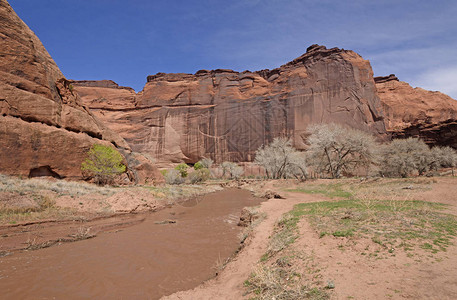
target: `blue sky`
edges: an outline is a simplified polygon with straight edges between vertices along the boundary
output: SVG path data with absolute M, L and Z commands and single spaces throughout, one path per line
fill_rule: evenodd
M 308 46 L 314 43 L 353 50 L 370 60 L 376 76 L 394 73 L 402 80 L 430 90 L 439 90 L 457 98 L 457 1 L 453 0 L 377 0 L 318 0 L 232 0 L 228 1 L 208 0 L 156 1 L 134 0 L 127 1 L 109 0 L 82 0 L 76 1 L 54 0 L 8 0 L 16 12 L 39 37 L 66 77 L 72 79 L 112 79 L 121 85 L 130 86 L 139 91 L 144 86 L 147 75 L 163 72 L 176 72 L 193 73 L 200 69 L 230 68 L 239 71 L 275 68 L 303 54 Z

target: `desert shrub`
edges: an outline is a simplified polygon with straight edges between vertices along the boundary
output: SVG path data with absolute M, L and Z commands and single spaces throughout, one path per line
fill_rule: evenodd
M 333 178 L 339 178 L 343 172 L 353 173 L 359 167 L 364 166 L 368 167 L 375 159 L 375 154 L 374 150 L 376 144 L 374 138 L 370 135 L 364 132 L 354 129 L 347 128 L 334 124 L 321 124 L 312 126 L 308 129 L 310 136 L 308 140 L 309 146 L 308 150 L 310 162 L 318 172 L 327 173 Z
M 242 167 L 238 166 L 236 163 L 232 162 L 223 162 L 221 165 L 222 170 L 223 172 L 222 176 L 229 176 L 230 179 L 238 179 L 243 173 L 244 172 Z
M 98 144 L 94 144 L 88 152 L 86 158 L 82 164 L 81 169 L 84 174 L 89 177 L 93 177 L 98 185 L 102 185 L 109 184 L 113 182 L 115 176 L 120 174 L 126 171 L 126 166 L 122 163 L 123 159 L 122 155 L 114 148 Z
M 454 175 L 454 169 L 457 165 L 457 151 L 452 148 L 447 146 L 445 147 L 440 147 L 436 146 L 431 149 L 432 161 L 431 169 L 436 170 L 437 170 L 441 168 L 452 168 L 452 175 Z
M 421 175 L 430 170 L 434 166 L 438 164 L 435 160 L 430 149 L 422 140 L 415 138 L 410 138 L 406 139 L 395 139 L 388 144 L 384 145 L 380 148 L 379 162 L 381 175 L 389 177 L 407 177 L 416 172 Z
M 203 164 L 199 161 L 200 162 L 195 163 L 194 165 L 194 169 L 197 170 L 204 168 Z
M 265 169 L 268 178 L 272 178 L 275 179 L 291 177 L 302 178 L 306 178 L 306 161 L 304 155 L 300 152 L 292 147 L 289 140 L 282 138 L 275 138 L 271 144 L 259 148 L 256 152 L 255 163 L 261 166 Z
M 184 183 L 185 179 L 181 176 L 181 172 L 175 169 L 170 169 L 172 170 L 168 170 L 164 176 L 165 182 L 172 185 L 180 184 Z
M 194 171 L 188 175 L 189 182 L 193 184 L 206 181 L 207 180 L 210 178 L 210 171 L 206 168 L 201 168 L 199 169 Z
M 188 173 L 187 168 L 188 170 L 189 166 L 187 164 L 183 163 L 180 164 L 175 167 L 175 170 L 179 171 L 181 177 L 183 178 L 187 177 Z
M 210 169 L 213 164 L 214 163 L 212 159 L 208 158 L 204 158 L 199 161 L 202 165 L 205 168 Z

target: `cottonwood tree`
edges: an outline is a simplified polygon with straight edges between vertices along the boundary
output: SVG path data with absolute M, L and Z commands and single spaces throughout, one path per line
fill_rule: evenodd
M 440 168 L 452 168 L 452 176 L 454 176 L 454 169 L 457 165 L 457 154 L 456 150 L 448 146 L 444 147 L 440 147 L 436 146 L 431 149 L 433 160 L 431 168 L 434 170 L 438 170 Z
M 264 168 L 268 178 L 276 179 L 292 177 L 295 177 L 299 179 L 303 179 L 307 177 L 306 162 L 304 155 L 292 147 L 290 140 L 283 138 L 275 138 L 271 144 L 262 146 L 257 150 L 254 162 Z
M 310 134 L 308 139 L 309 147 L 308 151 L 311 164 L 316 168 L 316 171 L 327 173 L 333 178 L 340 178 L 343 172 L 353 172 L 359 167 L 363 166 L 368 167 L 374 161 L 375 157 L 374 151 L 376 143 L 372 136 L 364 132 L 354 129 L 347 128 L 334 124 L 321 124 L 311 126 L 308 130 Z
M 244 172 L 242 167 L 237 164 L 233 162 L 223 162 L 221 165 L 223 172 L 222 176 L 224 176 L 228 174 L 231 179 L 238 179 Z
M 308 172 L 307 170 L 308 166 L 307 159 L 305 153 L 297 151 L 296 152 L 292 154 L 290 161 L 289 168 L 286 169 L 286 177 L 294 177 L 299 180 L 306 180 L 308 177 Z
M 440 161 L 436 162 L 429 147 L 421 140 L 417 138 L 409 138 L 405 139 L 394 139 L 388 144 L 384 145 L 380 148 L 379 159 L 380 170 L 382 175 L 390 177 L 407 177 L 416 172 L 421 175 L 430 170 L 435 165 L 441 164 Z
M 86 158 L 82 164 L 81 169 L 84 175 L 94 178 L 96 183 L 100 185 L 110 184 L 114 181 L 114 177 L 126 171 L 126 167 L 123 163 L 123 158 L 121 154 L 115 149 L 111 147 L 98 144 L 94 144 L 88 152 Z

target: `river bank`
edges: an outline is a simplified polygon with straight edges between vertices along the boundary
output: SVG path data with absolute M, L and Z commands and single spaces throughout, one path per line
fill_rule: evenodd
M 83 182 L 70 182 L 48 178 L 22 179 L 15 177 L 0 175 L 0 256 L 8 255 L 18 251 L 44 248 L 58 244 L 91 238 L 102 232 L 124 228 L 144 221 L 148 214 L 181 203 L 198 196 L 222 190 L 219 184 L 169 186 L 171 185 L 151 186 L 119 187 L 101 187 Z

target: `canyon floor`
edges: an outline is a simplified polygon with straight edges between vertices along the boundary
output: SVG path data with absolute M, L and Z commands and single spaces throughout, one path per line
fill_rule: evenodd
M 320 180 L 303 183 L 284 181 L 269 182 L 261 185 L 263 190 L 269 189 L 282 195 L 286 199 L 272 199 L 261 204 L 259 213 L 266 217 L 254 228 L 243 249 L 225 268 L 218 276 L 191 290 L 176 293 L 164 299 L 457 299 L 457 248 L 455 244 L 457 225 L 455 216 L 457 212 L 457 178 L 445 178 Z
M 253 195 L 279 195 L 283 198 L 272 198 L 251 209 L 251 224 L 238 236 L 242 241 L 240 251 L 227 261 L 228 254 L 212 257 L 213 261 L 190 266 L 184 271 L 208 269 L 204 276 L 193 274 L 175 281 L 170 288 L 161 287 L 159 293 L 148 286 L 149 293 L 137 294 L 138 298 L 153 299 L 165 295 L 166 299 L 457 299 L 457 248 L 455 244 L 457 233 L 457 177 L 452 177 L 393 179 L 377 178 L 369 179 L 311 180 L 304 182 L 288 180 L 231 182 L 224 184 L 250 190 Z M 138 240 L 137 229 L 164 228 L 162 239 L 169 233 L 165 229 L 176 224 L 166 222 L 181 214 L 169 213 L 163 209 L 181 209 L 183 199 L 220 190 L 219 184 L 175 187 L 102 188 L 86 185 L 71 186 L 60 181 L 30 180 L 18 181 L 9 177 L 2 177 L 1 250 L 3 255 L 14 258 L 3 262 L 5 266 L 13 261 L 15 268 L 20 266 L 20 257 L 47 250 L 63 243 L 67 249 L 85 248 L 84 241 L 65 243 L 69 241 L 84 240 L 99 234 L 95 239 L 101 248 L 104 239 L 115 241 L 117 233 L 125 239 Z M 220 217 L 221 224 L 229 224 L 233 236 L 239 214 L 231 207 L 231 213 Z M 205 224 L 204 217 L 212 214 L 212 207 L 197 215 L 198 222 Z M 132 253 L 132 249 L 114 249 L 113 253 Z M 7 200 L 16 194 L 16 209 Z M 98 295 L 120 295 L 97 289 Z M 151 269 L 151 276 L 164 279 L 157 271 Z M 190 261 L 204 261 L 196 258 L 194 249 Z M 156 214 L 163 223 L 149 219 Z M 132 264 L 144 264 L 144 259 L 137 259 Z M 170 255 L 170 265 L 166 270 L 175 268 Z M 2 277 L 8 276 L 7 268 L 3 268 Z M 137 282 L 147 282 L 137 276 L 136 272 Z M 129 292 L 124 290 L 123 295 L 128 296 Z M 236 249 L 232 240 L 232 251 Z M 78 293 L 86 287 L 80 286 Z M 89 259 L 81 255 L 82 260 Z

